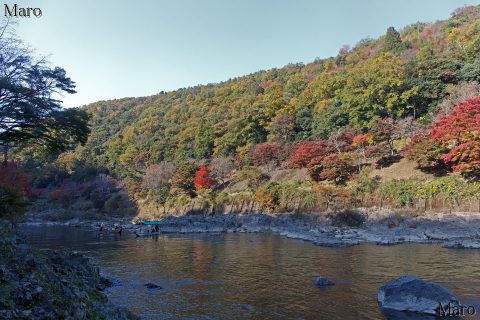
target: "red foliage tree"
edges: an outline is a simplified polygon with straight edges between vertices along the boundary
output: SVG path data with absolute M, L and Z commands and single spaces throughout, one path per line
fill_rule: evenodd
M 443 156 L 446 150 L 441 143 L 432 139 L 430 132 L 421 131 L 413 136 L 408 144 L 403 148 L 402 153 L 407 159 L 416 161 L 419 169 L 429 171 L 433 171 L 444 170 L 448 167 L 444 161 Z
M 318 141 L 305 141 L 300 143 L 296 146 L 291 154 L 287 160 L 287 166 L 291 168 L 302 168 L 307 167 L 310 162 L 315 158 L 325 155 L 332 151 L 327 141 L 320 140 Z
M 274 143 L 265 143 L 261 144 L 257 144 L 254 149 L 252 153 L 252 156 L 254 160 L 257 165 L 264 165 L 273 161 L 278 161 L 278 157 L 280 153 L 281 149 L 281 148 L 280 144 Z
M 441 143 L 449 150 L 443 157 L 445 161 L 452 166 L 453 170 L 458 171 L 465 174 L 480 175 L 480 97 L 467 100 L 457 105 L 448 115 L 440 117 L 432 126 L 432 139 Z
M 214 184 L 214 180 L 211 178 L 209 170 L 206 166 L 201 166 L 195 174 L 194 185 L 197 190 L 208 189 L 212 188 Z
M 320 176 L 319 176 L 323 168 L 322 163 L 322 162 L 325 157 L 325 155 L 320 155 L 311 159 L 307 166 L 307 170 L 309 175 L 313 181 L 319 181 L 321 180 Z
M 29 197 L 32 196 L 32 191 L 30 183 L 31 177 L 18 167 L 16 163 L 12 161 L 8 162 L 5 162 L 0 165 L 0 185 L 11 188 L 19 190 L 25 195 Z
M 331 149 L 332 150 L 328 153 L 336 151 L 338 153 L 343 152 L 347 152 L 352 150 L 352 146 L 353 140 L 356 136 L 354 132 L 350 131 L 342 131 L 334 134 L 329 138 L 328 143 Z

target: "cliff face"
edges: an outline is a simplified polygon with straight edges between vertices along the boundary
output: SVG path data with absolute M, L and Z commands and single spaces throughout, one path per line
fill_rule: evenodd
M 87 258 L 77 253 L 65 251 L 36 250 L 18 240 L 11 227 L 1 223 L 0 228 L 0 297 L 0 319 L 139 319 L 127 310 L 113 306 L 102 291 L 110 284 L 109 280 L 99 275 L 99 269 L 91 264 Z

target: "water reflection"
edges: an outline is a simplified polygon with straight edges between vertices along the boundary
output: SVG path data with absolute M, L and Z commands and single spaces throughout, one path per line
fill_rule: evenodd
M 384 315 L 379 309 L 376 300 L 377 290 L 383 283 L 401 275 L 413 275 L 445 286 L 459 296 L 462 302 L 476 305 L 479 311 L 480 265 L 480 252 L 468 250 L 447 250 L 435 245 L 406 244 L 397 246 L 362 245 L 348 248 L 323 248 L 299 241 L 285 239 L 277 236 L 257 234 L 195 235 L 168 235 L 142 239 L 126 234 L 122 236 L 111 234 L 100 235 L 93 231 L 60 227 L 29 227 L 24 230 L 30 241 L 41 247 L 59 248 L 66 247 L 81 251 L 93 258 L 107 274 L 115 278 L 117 284 L 108 290 L 108 294 L 115 303 L 126 306 L 146 319 L 387 319 L 416 319 L 397 314 Z M 323 289 L 318 288 L 312 283 L 317 275 L 323 275 L 335 281 L 335 286 Z M 162 286 L 163 290 L 150 290 L 143 285 L 150 281 Z

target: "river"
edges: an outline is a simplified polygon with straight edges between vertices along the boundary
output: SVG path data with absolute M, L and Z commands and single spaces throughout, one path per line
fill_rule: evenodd
M 110 233 L 100 234 L 93 230 L 59 226 L 21 226 L 27 241 L 40 248 L 67 248 L 81 252 L 90 257 L 115 284 L 107 290 L 107 294 L 114 304 L 128 307 L 131 311 L 146 319 L 388 319 L 379 310 L 376 299 L 378 288 L 385 282 L 402 275 L 412 275 L 443 285 L 456 294 L 464 305 L 476 305 L 477 317 L 480 312 L 480 250 L 453 250 L 430 244 L 404 244 L 392 246 L 383 246 L 364 244 L 347 248 L 329 248 L 316 246 L 310 243 L 264 234 L 218 234 L 164 235 L 147 238 L 138 238 L 130 234 L 119 235 Z M 326 276 L 337 284 L 328 288 L 319 288 L 314 285 L 314 278 L 319 275 Z M 160 285 L 163 289 L 149 289 L 144 286 L 149 282 Z

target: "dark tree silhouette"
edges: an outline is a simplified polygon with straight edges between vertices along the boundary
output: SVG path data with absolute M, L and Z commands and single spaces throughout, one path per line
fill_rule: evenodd
M 8 149 L 14 147 L 20 147 L 26 144 L 36 144 L 46 148 L 52 152 L 64 151 L 73 143 L 85 143 L 90 132 L 87 124 L 88 116 L 85 111 L 73 108 L 69 109 L 61 109 L 62 102 L 60 99 L 63 94 L 75 94 L 75 83 L 66 76 L 65 70 L 59 67 L 50 67 L 45 58 L 38 58 L 25 44 L 9 31 L 8 20 L 0 25 L 0 144 L 3 148 L 6 161 Z

